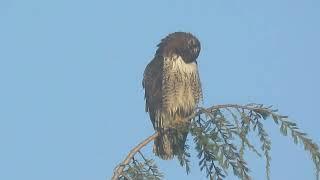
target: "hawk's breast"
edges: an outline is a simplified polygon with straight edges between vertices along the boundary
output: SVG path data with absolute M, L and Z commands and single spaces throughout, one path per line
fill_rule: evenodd
M 180 56 L 175 56 L 165 60 L 164 66 L 164 70 L 163 89 L 163 105 L 165 110 L 171 114 L 175 114 L 178 113 L 183 116 L 187 116 L 191 114 L 198 103 L 201 95 L 201 88 L 198 74 L 198 70 L 196 62 L 186 63 L 183 60 Z

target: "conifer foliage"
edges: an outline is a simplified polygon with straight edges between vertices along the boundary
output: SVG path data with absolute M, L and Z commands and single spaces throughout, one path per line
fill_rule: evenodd
M 319 180 L 320 168 L 320 152 L 319 147 L 316 143 L 297 127 L 296 123 L 289 121 L 288 117 L 278 113 L 278 110 L 272 108 L 272 106 L 265 106 L 261 104 L 252 104 L 243 105 L 231 104 L 216 105 L 209 108 L 198 108 L 186 121 L 190 120 L 190 132 L 199 161 L 198 163 L 201 171 L 205 173 L 210 180 L 221 180 L 231 172 L 240 179 L 247 180 L 251 179 L 249 168 L 244 157 L 245 150 L 247 149 L 260 157 L 264 157 L 265 161 L 266 178 L 270 180 L 270 160 L 271 140 L 268 135 L 267 131 L 263 125 L 264 121 L 269 120 L 273 120 L 278 127 L 279 125 L 280 133 L 285 136 L 291 136 L 295 144 L 301 143 L 306 151 L 310 153 L 313 162 L 315 167 L 316 179 Z M 131 151 L 123 162 L 116 167 L 114 171 L 113 180 L 129 180 L 134 179 L 145 180 L 143 179 L 159 180 L 164 178 L 163 174 L 152 159 L 148 159 L 141 153 L 141 149 L 155 138 L 158 134 L 156 133 L 142 142 Z M 186 145 L 184 154 L 178 158 L 181 166 L 185 167 L 187 173 L 190 172 L 189 160 L 190 156 L 188 144 Z M 260 147 L 255 147 L 249 140 L 249 135 L 251 139 L 257 137 L 260 143 Z M 254 132 L 257 136 L 251 136 Z

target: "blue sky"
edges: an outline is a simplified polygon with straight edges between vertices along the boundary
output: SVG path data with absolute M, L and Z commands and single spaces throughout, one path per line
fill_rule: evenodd
M 202 50 L 198 61 L 204 92 L 204 106 L 226 103 L 236 103 L 243 104 L 251 102 L 273 105 L 293 120 L 319 144 L 320 135 L 319 131 L 320 73 L 319 68 L 320 50 L 320 1 L 312 0 L 271 0 L 267 1 L 211 0 L 196 1 L 168 0 L 157 1 L 151 0 L 134 1 L 82 0 L 58 0 L 52 1 L 30 0 L 0 0 L 0 7 L 0 156 L 0 179 L 13 180 L 23 179 L 38 180 L 92 180 L 109 179 L 116 164 L 120 162 L 132 147 L 144 138 L 153 133 L 152 126 L 144 109 L 143 91 L 141 84 L 144 68 L 154 55 L 157 43 L 170 32 L 179 31 L 193 32 L 202 42 Z M 314 168 L 309 156 L 301 145 L 295 146 L 291 138 L 281 136 L 277 127 L 271 121 L 265 123 L 273 141 L 272 146 L 271 179 L 314 179 Z M 197 166 L 197 162 L 192 163 L 192 172 L 187 176 L 176 161 L 163 161 L 156 159 L 159 165 L 166 175 L 166 179 L 206 179 Z M 249 154 L 248 161 L 253 179 L 264 179 L 264 161 Z M 152 157 L 151 145 L 144 150 L 147 156 Z

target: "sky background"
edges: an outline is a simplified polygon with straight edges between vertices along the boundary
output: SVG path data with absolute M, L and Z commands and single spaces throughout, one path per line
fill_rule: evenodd
M 95 180 L 110 179 L 114 168 L 138 142 L 153 133 L 152 125 L 144 111 L 143 90 L 141 84 L 144 69 L 148 62 L 152 59 L 159 41 L 169 33 L 177 31 L 191 32 L 201 40 L 202 48 L 198 61 L 204 94 L 204 106 L 226 103 L 246 104 L 252 102 L 273 105 L 295 122 L 320 145 L 319 103 L 320 99 L 320 50 L 320 0 L 271 0 L 267 1 L 245 0 L 205 0 L 201 1 L 163 0 L 122 1 L 94 0 L 57 0 L 53 1 L 33 0 L 0 0 L 0 180 Z M 278 128 L 271 120 L 264 122 L 272 140 L 271 179 L 314 179 L 314 168 L 309 155 L 303 149 L 302 145 L 296 146 L 290 137 L 282 137 Z M 157 159 L 158 164 L 168 179 L 206 179 L 204 174 L 200 172 L 196 161 L 192 162 L 191 175 L 186 175 L 176 161 L 164 161 Z M 253 179 L 265 179 L 264 160 L 249 154 L 248 161 Z M 151 145 L 143 149 L 146 155 L 152 158 Z

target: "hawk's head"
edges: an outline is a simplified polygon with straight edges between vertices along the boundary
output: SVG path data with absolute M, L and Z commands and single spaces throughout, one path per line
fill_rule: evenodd
M 183 60 L 187 63 L 189 63 L 195 61 L 199 55 L 201 48 L 199 40 L 194 36 L 190 33 L 182 32 L 176 32 L 170 34 L 162 40 L 160 44 L 158 46 L 158 50 L 156 51 L 156 55 L 160 55 L 168 57 L 169 56 L 176 55 L 181 56 Z

